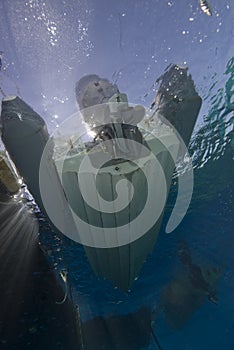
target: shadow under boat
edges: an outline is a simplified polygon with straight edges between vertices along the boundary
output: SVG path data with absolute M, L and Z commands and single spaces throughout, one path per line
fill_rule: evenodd
M 175 330 L 179 330 L 185 326 L 196 311 L 207 301 L 211 302 L 214 304 L 218 304 L 218 299 L 216 290 L 216 286 L 222 274 L 222 268 L 212 265 L 212 263 L 207 265 L 199 264 L 195 264 L 190 253 L 189 247 L 183 241 L 178 252 L 182 264 L 181 268 L 173 278 L 162 290 L 160 298 L 160 307 L 164 314 L 166 321 L 170 328 Z
M 115 315 L 107 317 L 96 317 L 83 323 L 82 324 L 82 332 L 84 349 L 107 350 L 111 349 L 120 350 L 134 350 L 146 348 L 149 346 L 151 337 L 151 310 L 147 307 L 143 307 L 133 313 L 125 315 Z

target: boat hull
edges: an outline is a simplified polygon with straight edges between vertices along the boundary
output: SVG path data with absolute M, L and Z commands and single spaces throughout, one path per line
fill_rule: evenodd
M 129 161 L 118 163 L 99 169 L 99 173 L 97 177 L 95 174 L 83 171 L 82 174 L 87 181 L 85 191 L 86 193 L 95 188 L 97 193 L 101 193 L 104 198 L 110 201 L 110 206 L 113 205 L 113 213 L 107 213 L 103 210 L 102 203 L 97 198 L 97 204 L 98 210 L 95 210 L 87 204 L 82 196 L 80 188 L 78 170 L 85 155 L 83 152 L 77 155 L 67 156 L 65 160 L 55 162 L 59 174 L 62 174 L 61 179 L 62 184 L 75 221 L 77 215 L 89 225 L 88 233 L 85 229 L 85 235 L 89 235 L 90 242 L 93 242 L 94 247 L 83 245 L 91 265 L 97 275 L 103 276 L 112 282 L 114 286 L 118 286 L 122 290 L 127 291 L 131 286 L 133 282 L 139 275 L 142 266 L 148 255 L 152 250 L 157 240 L 163 217 L 165 207 L 165 203 L 160 203 L 162 196 L 163 186 L 162 179 L 158 177 L 152 164 L 152 158 L 148 157 L 138 159 L 133 163 Z M 180 146 L 179 141 L 173 134 L 160 139 L 152 138 L 147 141 L 149 148 L 161 165 L 166 182 L 166 196 L 167 198 L 175 165 L 173 159 L 176 159 Z M 134 227 L 131 223 L 144 209 L 146 198 L 147 200 L 148 183 L 153 184 L 158 195 L 154 199 L 155 212 L 157 206 L 163 205 L 160 215 L 150 229 L 145 231 L 147 224 L 144 219 L 136 229 L 143 231 L 139 238 L 133 240 L 128 244 L 123 245 L 117 240 L 120 235 L 118 228 L 128 223 L 129 227 L 129 234 L 135 236 Z M 116 185 L 124 178 L 131 182 L 134 189 L 134 196 L 125 209 L 121 211 L 115 210 L 113 203 L 116 196 Z M 116 247 L 110 247 L 110 243 L 108 235 L 108 228 L 112 230 L 113 226 L 116 230 L 115 239 Z M 103 227 L 103 242 L 97 241 L 96 234 L 97 227 Z M 81 233 L 82 226 L 77 225 L 77 231 Z M 129 191 L 127 183 L 124 191 Z M 94 192 L 90 195 L 96 196 Z

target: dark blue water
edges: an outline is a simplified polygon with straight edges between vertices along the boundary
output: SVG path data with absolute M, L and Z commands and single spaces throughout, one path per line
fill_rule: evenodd
M 143 347 L 151 349 L 157 349 L 157 345 L 153 337 L 150 327 L 152 321 L 153 332 L 157 335 L 163 349 L 211 349 L 230 348 L 234 340 L 234 324 L 233 319 L 234 311 L 233 288 L 234 284 L 233 267 L 233 254 L 234 250 L 233 231 L 233 193 L 234 187 L 233 180 L 234 168 L 233 164 L 234 150 L 233 128 L 234 124 L 232 93 L 234 85 L 234 60 L 230 59 L 225 70 L 226 80 L 225 87 L 221 89 L 211 98 L 212 104 L 211 110 L 207 113 L 202 127 L 196 132 L 190 145 L 190 153 L 193 157 L 195 175 L 193 198 L 188 213 L 178 228 L 171 234 L 165 234 L 165 226 L 176 196 L 176 183 L 171 189 L 164 220 L 158 241 L 152 253 L 145 263 L 139 276 L 128 293 L 124 293 L 114 287 L 107 281 L 96 277 L 90 267 L 82 247 L 72 242 L 68 239 L 51 233 L 50 229 L 42 223 L 40 233 L 40 240 L 48 254 L 50 263 L 58 271 L 67 268 L 72 300 L 79 306 L 79 314 L 82 321 L 88 328 L 93 321 L 93 327 L 97 330 L 93 337 L 94 343 L 87 341 L 88 345 L 92 350 L 96 340 L 96 348 L 115 349 L 110 339 L 115 343 L 116 339 L 112 329 L 114 322 L 113 317 L 117 317 L 127 327 L 127 319 L 135 315 L 136 322 L 128 322 L 134 325 L 137 334 L 136 324 L 140 324 L 140 320 L 145 319 L 146 329 L 142 337 L 142 341 L 126 340 L 126 349 L 137 349 Z M 190 285 L 182 282 L 187 278 L 188 272 L 180 260 L 178 254 L 179 245 L 181 241 L 185 242 L 189 247 L 193 261 L 203 268 L 214 268 L 218 271 L 215 286 L 217 290 L 218 305 L 212 303 L 205 297 L 201 297 L 196 291 L 196 287 L 185 296 L 179 289 L 178 284 L 189 290 Z M 109 328 L 109 332 L 104 332 L 100 326 L 100 320 Z M 167 288 L 174 292 L 165 297 Z M 89 338 L 88 331 L 84 327 L 84 336 Z M 103 340 L 100 345 L 97 340 L 101 337 L 108 340 Z

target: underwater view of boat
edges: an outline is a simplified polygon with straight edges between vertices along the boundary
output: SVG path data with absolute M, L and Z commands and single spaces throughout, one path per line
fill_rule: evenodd
M 44 120 L 18 96 L 3 97 L 1 114 L 2 140 L 11 158 L 39 207 L 51 224 L 54 230 L 63 233 L 72 240 L 83 245 L 90 264 L 97 275 L 108 279 L 116 286 L 125 291 L 129 289 L 139 274 L 144 261 L 152 250 L 158 237 L 175 165 L 175 161 L 180 153 L 181 143 L 188 144 L 201 106 L 201 98 L 197 93 L 191 76 L 187 74 L 187 69 L 176 65 L 171 65 L 159 79 L 161 83 L 155 101 L 158 109 L 146 112 L 143 107 L 129 107 L 126 95 L 115 92 L 106 103 L 88 106 L 82 113 L 86 126 L 86 139 L 73 129 L 72 133 L 62 135 L 62 128 L 51 138 Z M 158 216 L 155 222 L 144 232 L 147 222 L 137 222 L 137 225 L 132 224 L 133 219 L 145 208 L 148 191 L 153 188 L 153 192 L 150 207 Z M 123 193 L 130 199 L 127 205 L 118 210 L 113 206 L 119 181 L 125 180 Z M 112 120 L 103 127 L 103 120 L 97 121 L 103 113 L 103 106 L 108 106 Z M 94 197 L 96 208 L 92 208 L 82 195 L 82 190 Z M 89 160 L 92 168 L 96 169 L 94 173 L 86 165 L 80 173 L 80 167 L 86 156 Z M 140 112 L 141 116 L 136 118 L 136 122 L 133 126 L 132 112 Z M 96 185 L 96 193 L 100 193 L 105 200 L 104 204 L 91 188 Z M 160 165 L 157 169 L 152 163 L 152 153 Z M 100 166 L 98 159 L 104 155 L 105 162 Z M 127 237 L 123 236 L 122 227 L 127 227 L 124 232 L 128 232 Z M 129 182 L 134 186 L 135 192 L 130 189 Z M 89 224 L 83 234 L 84 223 Z M 83 189 L 78 186 L 81 177 Z M 46 184 L 43 190 L 39 184 Z M 83 220 L 77 222 L 77 215 Z M 100 78 L 99 84 L 105 81 Z M 120 102 L 123 96 L 125 102 Z M 106 125 L 110 128 L 106 132 Z M 76 141 L 71 143 L 72 137 Z M 98 228 L 101 233 L 97 235 Z M 138 229 L 140 234 L 135 233 Z M 117 121 L 113 122 L 114 117 Z
M 234 10 L 230 0 L 190 1 L 89 1 L 83 0 L 57 1 L 0 1 L 0 175 L 0 350 L 58 350 L 201 350 L 227 348 L 234 342 L 233 329 L 234 300 L 232 291 L 234 285 L 233 258 L 234 128 L 234 60 L 231 42 Z

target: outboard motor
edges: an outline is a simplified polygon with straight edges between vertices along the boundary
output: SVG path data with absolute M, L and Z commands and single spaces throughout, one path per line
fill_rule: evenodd
M 137 126 L 137 124 L 141 122 L 145 114 L 145 109 L 141 106 L 130 107 L 128 104 L 127 94 L 120 93 L 116 85 L 111 84 L 108 80 L 103 79 L 96 75 L 89 75 L 83 78 L 76 84 L 76 96 L 78 104 L 82 112 L 83 117 L 86 124 L 95 135 L 93 142 L 94 147 L 100 141 L 112 141 L 105 144 L 109 153 L 116 159 L 126 156 L 130 159 L 135 159 L 140 156 L 134 147 L 129 148 L 128 143 L 126 143 L 124 139 L 129 139 L 145 145 L 147 147 L 146 143 L 143 139 L 142 135 Z

